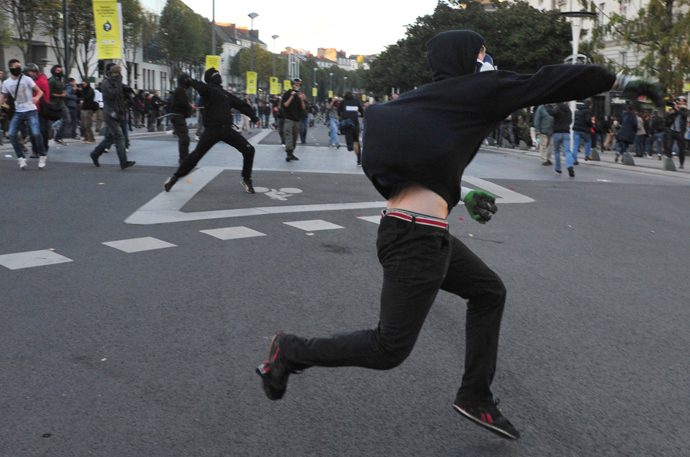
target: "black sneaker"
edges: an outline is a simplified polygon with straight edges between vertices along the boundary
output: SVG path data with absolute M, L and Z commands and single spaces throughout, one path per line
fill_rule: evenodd
M 271 400 L 278 400 L 282 398 L 286 390 L 290 372 L 281 364 L 279 340 L 286 334 L 282 331 L 275 334 L 272 339 L 269 350 L 268 359 L 256 369 L 257 374 L 262 378 L 262 386 L 265 394 Z
M 174 176 L 169 177 L 164 183 L 164 191 L 169 192 L 173 186 L 174 186 L 178 179 L 177 177 L 173 175 Z
M 242 179 L 244 180 L 240 181 L 241 185 L 244 187 L 246 192 L 250 194 L 254 194 L 256 192 L 255 191 L 252 184 L 252 180 L 250 179 Z
M 91 153 L 90 155 L 90 159 L 91 157 L 93 163 L 96 167 L 100 167 L 99 158 Z
M 122 171 L 123 170 L 127 168 L 131 167 L 137 163 L 134 161 L 128 161 L 123 165 L 121 167 Z
M 498 406 L 499 402 L 498 398 L 493 405 L 489 405 L 485 407 L 462 407 L 456 404 L 453 405 L 455 410 L 464 417 L 470 420 L 492 432 L 504 438 L 515 440 L 520 437 L 520 433 L 502 414 Z
M 567 168 L 570 177 L 575 177 L 575 175 L 574 168 L 572 167 L 568 167 L 568 170 Z

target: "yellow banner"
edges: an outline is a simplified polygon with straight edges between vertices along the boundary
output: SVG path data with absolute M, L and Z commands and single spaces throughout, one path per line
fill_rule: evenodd
M 120 22 L 116 0 L 93 0 L 93 8 L 98 58 L 102 60 L 109 59 L 122 59 L 121 47 L 122 47 L 120 28 Z
M 328 91 L 328 96 L 329 98 L 333 98 L 333 91 L 331 90 Z
M 318 92 L 316 87 L 315 87 L 313 88 L 312 89 L 312 96 L 315 97 L 316 97 Z
M 290 90 L 292 89 L 291 82 L 290 80 L 284 80 L 283 84 L 283 88 L 286 90 Z
M 282 85 L 281 83 L 277 83 L 277 86 L 278 94 L 282 93 Z
M 362 94 L 362 101 L 366 102 L 367 99 L 366 94 Z
M 247 74 L 247 88 L 246 93 L 249 94 L 256 95 L 257 91 L 257 72 L 252 72 L 248 71 Z
M 278 79 L 277 77 L 271 77 L 270 80 L 270 93 L 271 95 L 275 95 L 280 94 Z
M 206 55 L 205 64 L 205 70 L 207 70 L 211 68 L 214 68 L 220 72 L 220 56 L 216 55 Z
M 684 93 L 690 93 L 690 83 L 684 83 L 683 90 Z

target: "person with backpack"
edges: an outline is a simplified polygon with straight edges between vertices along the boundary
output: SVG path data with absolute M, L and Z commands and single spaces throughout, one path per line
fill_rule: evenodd
M 18 160 L 18 164 L 21 170 L 25 170 L 27 166 L 26 158 L 22 149 L 17 135 L 20 124 L 27 122 L 39 156 L 38 168 L 43 169 L 46 164 L 47 156 L 41 131 L 38 110 L 39 101 L 44 94 L 33 79 L 22 74 L 21 61 L 12 58 L 8 63 L 11 75 L 9 79 L 3 83 L 0 98 L 0 106 L 4 104 L 6 100 L 11 99 L 11 120 L 8 135 Z

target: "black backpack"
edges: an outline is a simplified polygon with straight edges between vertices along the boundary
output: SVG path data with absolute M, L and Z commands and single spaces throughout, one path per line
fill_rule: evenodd
M 16 107 L 15 100 L 17 96 L 20 85 L 21 79 L 24 75 L 20 75 L 15 92 L 13 97 L 9 92 L 5 103 L 0 108 L 0 119 L 5 119 L 10 120 L 13 116 L 16 111 Z

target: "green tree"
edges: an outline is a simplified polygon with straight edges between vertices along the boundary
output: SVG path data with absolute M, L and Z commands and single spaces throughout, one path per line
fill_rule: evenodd
M 40 23 L 39 15 L 45 6 L 46 0 L 0 0 L 0 10 L 4 11 L 8 16 L 12 18 L 16 35 L 13 39 L 14 44 L 20 48 L 25 63 L 33 61 L 32 48 L 33 37 L 37 34 L 37 29 Z
M 5 16 L 2 10 L 0 10 L 0 50 L 8 47 L 12 44 L 11 35 L 5 19 Z
M 432 73 L 426 60 L 426 43 L 435 35 L 444 31 L 466 29 L 476 31 L 486 39 L 488 51 L 500 69 L 522 73 L 532 73 L 545 65 L 559 63 L 571 52 L 571 29 L 565 19 L 558 16 L 558 11 L 540 11 L 523 2 L 499 2 L 494 0 L 494 11 L 487 11 L 482 4 L 475 0 L 448 0 L 448 3 L 439 2 L 433 14 L 417 18 L 416 22 L 408 26 L 405 37 L 389 47 L 371 64 L 371 68 L 364 76 L 365 87 L 372 92 L 389 93 L 392 87 L 406 91 L 430 82 Z
M 144 17 L 143 10 L 138 0 L 120 0 L 122 5 L 123 47 L 122 45 L 123 55 L 122 63 L 127 76 L 127 80 L 132 82 L 132 73 L 134 66 L 137 49 L 141 48 L 142 40 L 142 28 L 144 21 Z
M 273 54 L 270 52 L 261 48 L 258 44 L 254 44 L 254 71 L 257 72 L 257 81 L 260 87 L 264 88 L 269 87 L 270 79 L 273 75 Z M 251 61 L 250 49 L 245 48 L 240 50 L 234 57 L 231 66 L 231 75 L 239 77 L 245 76 L 247 71 L 250 71 L 250 59 Z M 286 62 L 284 56 L 276 55 L 276 76 L 281 82 L 286 76 Z
M 636 15 L 629 18 L 616 12 L 608 16 L 606 21 L 595 23 L 592 48 L 602 48 L 604 39 L 613 37 L 621 39 L 633 49 L 643 55 L 638 67 L 630 71 L 637 74 L 654 77 L 672 93 L 680 93 L 683 83 L 690 75 L 690 13 L 690 0 L 649 0 L 646 6 L 639 9 Z M 588 2 L 587 4 L 592 11 L 597 11 L 596 2 Z M 620 64 L 611 65 L 620 68 Z

